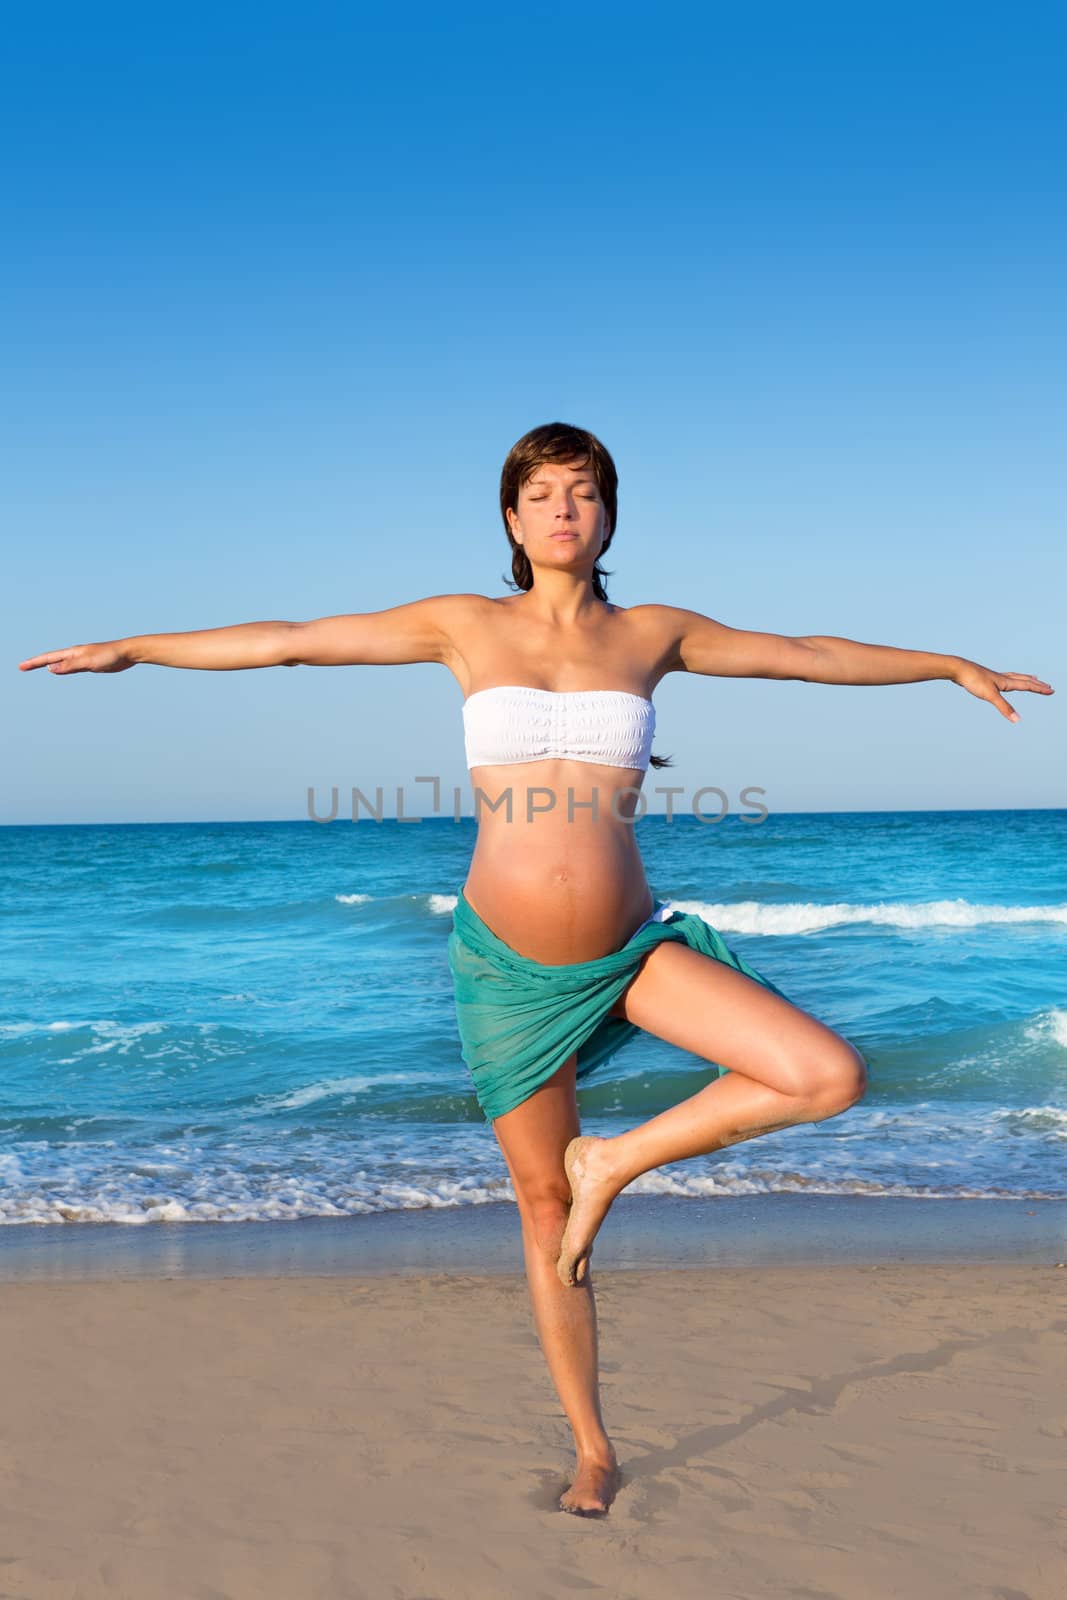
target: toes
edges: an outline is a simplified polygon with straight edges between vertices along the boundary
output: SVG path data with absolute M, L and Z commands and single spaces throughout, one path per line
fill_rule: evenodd
M 603 1503 L 586 1506 L 566 1502 L 562 1497 L 558 1502 L 558 1509 L 573 1515 L 584 1516 L 605 1516 L 609 1507 Z
M 577 1516 L 592 1517 L 603 1517 L 607 1515 L 610 1503 L 602 1503 L 585 1506 L 567 1502 L 561 1497 L 557 1503 L 558 1509 Z
M 592 1248 L 578 1256 L 571 1256 L 561 1245 L 561 1252 L 556 1262 L 557 1274 L 564 1285 L 568 1287 L 584 1284 L 588 1276 Z

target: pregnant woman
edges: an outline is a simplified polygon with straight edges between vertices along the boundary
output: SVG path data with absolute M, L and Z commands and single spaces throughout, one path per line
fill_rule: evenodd
M 579 1515 L 605 1515 L 620 1482 L 616 1457 L 601 1415 L 591 1257 L 595 1235 L 615 1196 L 641 1173 L 787 1127 L 836 1116 L 865 1093 L 866 1063 L 851 1043 L 801 1008 L 734 954 L 706 921 L 654 903 L 636 843 L 634 821 L 641 780 L 652 757 L 653 691 L 669 672 L 866 685 L 949 679 L 1015 721 L 1004 691 L 1053 692 L 1031 675 L 993 671 L 967 659 L 821 636 L 795 637 L 733 629 L 696 611 L 655 603 L 623 608 L 608 602 L 599 561 L 616 533 L 617 473 L 606 447 L 586 430 L 559 423 L 536 428 L 513 446 L 502 471 L 501 510 L 512 554 L 513 593 L 498 597 L 461 593 L 420 599 L 382 612 L 134 637 L 44 653 L 20 665 L 60 673 L 119 671 L 138 663 L 216 670 L 288 665 L 442 663 L 462 689 L 466 747 L 479 821 L 477 841 L 447 944 L 462 1048 L 480 1104 L 504 1155 L 518 1204 L 528 1279 L 539 1338 L 576 1443 L 577 1469 L 559 1507 Z M 640 1029 L 716 1064 L 717 1076 L 692 1097 L 614 1138 L 581 1136 L 575 1085 Z

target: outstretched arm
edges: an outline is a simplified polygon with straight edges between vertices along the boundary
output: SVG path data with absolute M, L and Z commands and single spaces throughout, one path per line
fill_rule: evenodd
M 1050 685 L 1030 674 L 995 671 L 966 658 L 887 646 L 866 644 L 839 637 L 811 636 L 804 641 L 815 651 L 814 668 L 807 681 L 842 684 L 869 685 L 906 683 L 945 678 L 991 704 L 1012 722 L 1020 721 L 1018 712 L 1004 699 L 1003 692 L 1034 692 L 1048 695 L 1055 692 Z
M 21 671 L 47 666 L 54 674 L 121 671 L 137 663 L 206 670 L 233 670 L 272 666 L 372 664 L 392 664 L 446 661 L 452 649 L 453 630 L 475 596 L 442 595 L 371 613 L 330 616 L 306 622 L 275 621 L 255 622 L 188 632 L 143 635 L 46 652 L 19 663 Z
M 849 685 L 878 685 L 947 679 L 993 705 L 1012 722 L 1020 719 L 1001 692 L 1026 691 L 1052 695 L 1051 686 L 1029 674 L 995 671 L 962 657 L 864 643 L 833 636 L 788 636 L 734 629 L 701 614 L 681 608 L 663 607 L 671 640 L 670 669 L 710 675 L 760 677 Z
M 265 621 L 178 633 L 152 634 L 78 645 L 43 653 L 19 663 L 19 670 L 27 671 L 46 666 L 54 675 L 68 675 L 80 672 L 115 673 L 139 664 L 214 670 L 231 670 L 284 664 L 285 648 L 294 624 L 282 621 Z

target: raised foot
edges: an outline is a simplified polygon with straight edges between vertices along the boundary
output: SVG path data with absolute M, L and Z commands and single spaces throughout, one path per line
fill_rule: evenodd
M 591 1461 L 580 1463 L 572 1483 L 559 1499 L 559 1509 L 575 1515 L 591 1517 L 605 1516 L 616 1495 L 619 1486 L 620 1474 L 616 1461 L 606 1462 Z
M 607 1159 L 609 1141 L 596 1136 L 578 1136 L 570 1141 L 565 1149 L 563 1161 L 572 1196 L 571 1205 L 556 1264 L 559 1278 L 566 1287 L 584 1282 L 595 1236 L 619 1189 Z

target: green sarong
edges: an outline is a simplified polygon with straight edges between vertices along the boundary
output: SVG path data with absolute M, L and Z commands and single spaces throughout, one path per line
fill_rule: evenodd
M 641 1030 L 634 1022 L 607 1015 L 651 949 L 665 940 L 678 941 L 743 973 L 785 999 L 781 990 L 734 953 L 712 926 L 693 913 L 667 912 L 665 901 L 618 951 L 587 961 L 549 966 L 520 955 L 492 932 L 459 890 L 447 947 L 463 1058 L 472 1075 L 476 1096 L 488 1122 L 521 1104 L 577 1051 L 576 1078 L 584 1079 Z

